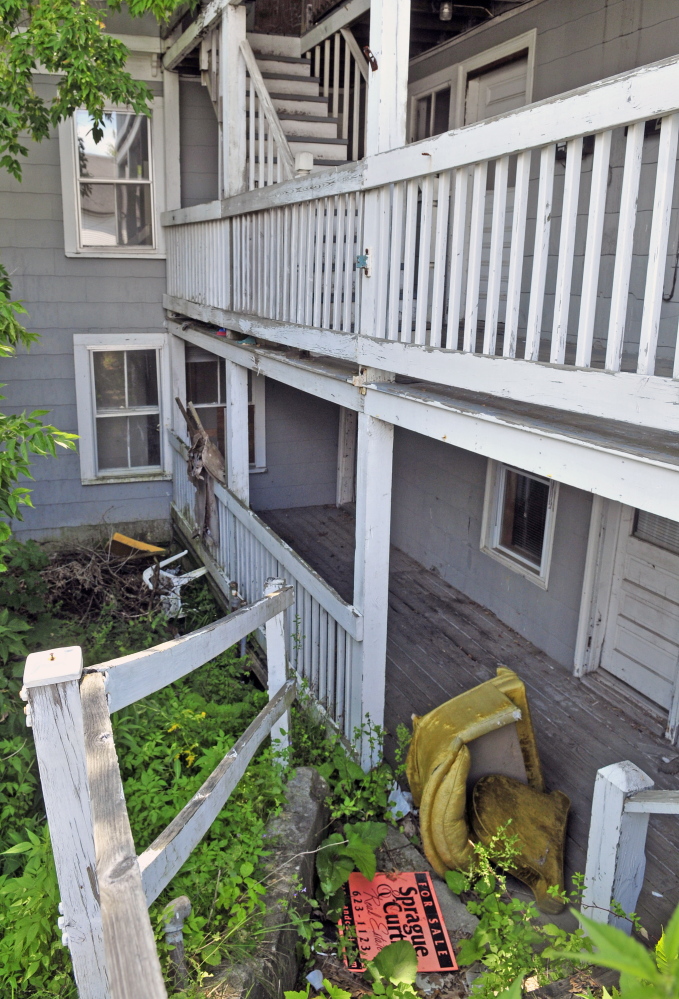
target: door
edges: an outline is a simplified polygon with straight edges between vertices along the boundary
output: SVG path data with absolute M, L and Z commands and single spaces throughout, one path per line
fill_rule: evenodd
M 601 658 L 602 667 L 663 708 L 670 709 L 677 680 L 679 657 L 679 523 L 641 511 L 625 507 L 622 512 L 614 564 L 608 620 Z
M 503 114 L 527 104 L 528 56 L 524 54 L 518 58 L 490 69 L 482 69 L 473 75 L 467 77 L 465 103 L 464 124 L 467 125 L 496 115 Z

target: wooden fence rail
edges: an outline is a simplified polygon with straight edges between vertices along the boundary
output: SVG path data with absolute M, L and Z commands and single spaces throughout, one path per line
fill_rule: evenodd
M 63 943 L 69 947 L 79 999 L 164 999 L 166 992 L 147 908 L 172 879 L 209 828 L 244 773 L 257 748 L 270 733 L 277 737 L 290 727 L 283 719 L 296 694 L 295 680 L 287 680 L 285 618 L 294 598 L 293 588 L 280 578 L 267 580 L 264 597 L 205 628 L 137 654 L 116 659 L 84 671 L 80 647 L 49 650 L 30 655 L 26 661 L 22 697 L 27 700 L 27 722 L 32 729 L 61 898 L 59 923 Z M 134 702 L 190 673 L 261 626 L 266 630 L 270 701 L 174 820 L 141 855 L 137 856 L 128 816 L 110 719 L 111 712 Z
M 615 915 L 611 910 L 612 900 L 620 904 L 626 913 L 634 912 L 643 883 L 646 861 L 645 848 L 649 817 L 653 814 L 679 815 L 679 790 L 652 790 L 654 781 L 631 761 L 624 761 L 600 769 L 597 774 L 594 790 L 585 877 L 585 887 L 581 907 L 583 912 L 595 921 L 613 924 L 631 934 L 632 922 Z

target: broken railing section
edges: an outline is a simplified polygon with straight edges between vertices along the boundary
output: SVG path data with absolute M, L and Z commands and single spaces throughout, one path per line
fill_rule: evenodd
M 263 598 L 202 629 L 137 654 L 121 657 L 83 671 L 82 649 L 74 647 L 38 652 L 27 657 L 22 695 L 27 702 L 27 724 L 32 728 L 61 898 L 58 923 L 64 944 L 69 947 L 80 999 L 165 999 L 166 993 L 147 907 L 164 889 L 211 826 L 266 736 L 281 737 L 290 725 L 282 719 L 296 695 L 295 680 L 286 680 L 285 614 L 294 601 L 293 588 L 277 579 L 268 581 Z M 182 811 L 138 858 L 132 837 L 109 714 L 164 687 L 196 669 L 262 626 L 266 631 L 270 701 Z M 175 977 L 182 974 L 175 940 Z M 171 932 L 181 933 L 180 925 L 167 926 Z
M 615 914 L 611 909 L 613 900 L 627 913 L 634 913 L 643 883 L 646 861 L 645 847 L 649 818 L 652 814 L 679 815 L 679 790 L 653 790 L 654 781 L 631 761 L 623 761 L 600 769 L 597 773 L 593 798 L 585 877 L 585 889 L 581 906 L 583 913 L 596 921 L 616 925 L 631 934 L 632 922 Z

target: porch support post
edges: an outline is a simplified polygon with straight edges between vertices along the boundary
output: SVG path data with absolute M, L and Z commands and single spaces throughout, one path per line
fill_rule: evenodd
M 225 363 L 226 381 L 226 409 L 225 430 L 227 486 L 244 504 L 249 505 L 249 451 L 248 428 L 248 369 L 227 359 Z
M 356 436 L 357 432 L 357 412 L 341 407 L 339 423 L 337 475 L 336 488 L 336 506 L 339 507 L 354 501 L 355 495 Z
M 370 12 L 370 49 L 376 60 L 377 68 L 369 70 L 365 151 L 367 156 L 404 146 L 406 142 L 410 25 L 410 0 L 372 0 Z M 360 329 L 363 334 L 373 337 L 384 337 L 389 240 L 388 206 L 383 192 L 375 190 L 366 192 L 364 204 L 364 244 L 359 251 L 369 256 L 369 270 L 361 273 L 361 296 Z
M 363 641 L 355 645 L 356 652 L 351 687 L 351 727 L 365 723 L 368 713 L 373 724 L 383 726 L 384 716 L 391 507 L 393 447 L 393 425 L 359 412 L 358 417 L 356 502 L 356 539 L 354 577 L 354 603 L 363 616 Z M 363 739 L 361 750 L 361 763 L 366 769 L 373 764 L 367 739 Z
M 632 927 L 630 921 L 613 916 L 610 901 L 615 900 L 627 912 L 634 912 L 643 881 L 646 861 L 645 846 L 649 813 L 625 812 L 625 803 L 631 795 L 654 788 L 654 781 L 631 761 L 623 761 L 600 769 L 597 774 L 594 788 L 585 875 L 585 887 L 580 910 L 595 921 L 615 925 L 630 934 Z
M 246 190 L 246 87 L 245 64 L 240 51 L 241 42 L 246 39 L 246 4 L 235 6 L 226 3 L 222 11 L 220 46 L 220 78 L 222 119 L 221 152 L 222 174 L 221 182 L 222 196 L 226 198 Z

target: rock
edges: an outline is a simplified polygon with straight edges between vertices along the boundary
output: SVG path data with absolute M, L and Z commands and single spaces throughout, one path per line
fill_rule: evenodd
M 265 834 L 272 851 L 266 865 L 265 876 L 267 883 L 267 911 L 264 922 L 269 929 L 251 958 L 236 965 L 221 966 L 209 983 L 210 994 L 221 999 L 279 999 L 285 990 L 295 989 L 298 973 L 296 954 L 297 934 L 290 924 L 287 912 L 288 905 L 293 904 L 301 886 L 307 897 L 311 897 L 315 866 L 315 850 L 322 839 L 327 819 L 325 800 L 329 787 L 313 767 L 299 767 L 288 784 L 286 791 L 287 801 L 280 813 L 268 822 Z
M 378 869 L 388 871 L 428 871 L 431 875 L 443 918 L 453 945 L 461 938 L 471 937 L 478 923 L 478 919 L 468 911 L 466 907 L 455 894 L 450 891 L 444 881 L 433 869 L 422 853 L 399 831 L 390 827 L 388 834 L 378 856 Z

